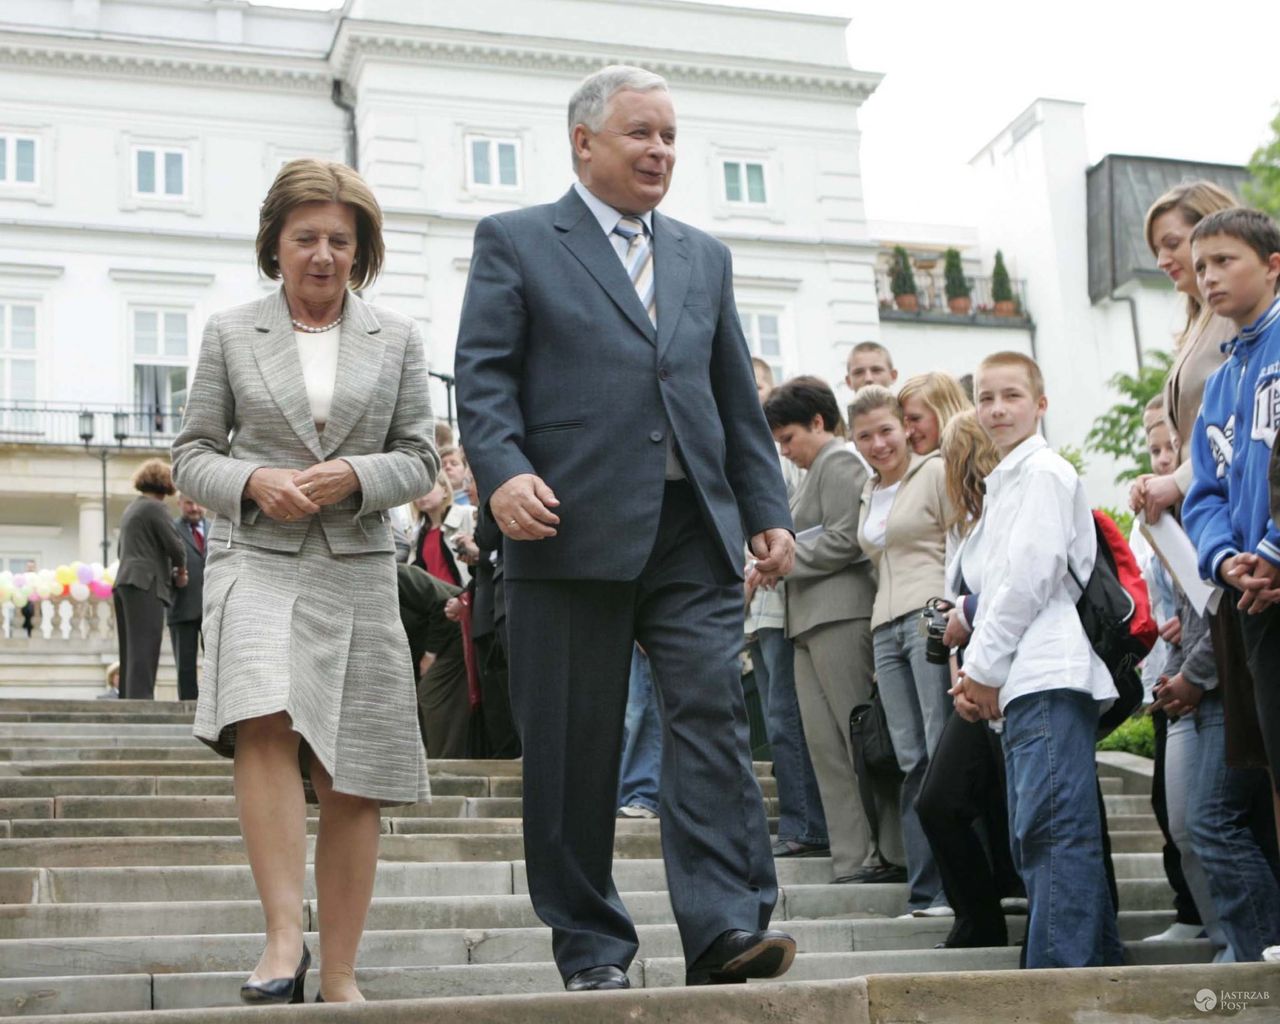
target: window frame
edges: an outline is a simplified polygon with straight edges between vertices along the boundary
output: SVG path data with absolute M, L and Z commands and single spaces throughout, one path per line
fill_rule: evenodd
M 145 210 L 178 212 L 190 216 L 200 216 L 203 212 L 203 190 L 202 183 L 203 149 L 199 136 L 184 136 L 121 131 L 118 137 L 118 192 L 120 209 L 127 211 Z M 137 187 L 137 153 L 143 150 L 154 151 L 161 155 L 166 152 L 181 152 L 183 156 L 183 183 L 184 191 L 182 195 L 167 194 L 163 192 L 164 177 L 163 158 L 161 157 L 157 180 L 162 190 L 155 192 L 138 192 Z
M 774 147 L 763 147 L 740 143 L 712 143 L 706 169 L 710 190 L 710 204 L 712 216 L 719 220 L 744 219 L 761 220 L 779 224 L 784 222 L 782 197 L 785 193 L 785 168 L 778 149 Z M 764 202 L 754 202 L 746 198 L 749 193 L 747 165 L 759 165 L 764 187 Z M 743 198 L 735 200 L 729 198 L 726 177 L 726 167 L 732 164 L 739 165 L 739 178 Z
M 523 140 L 517 135 L 505 135 L 476 131 L 466 131 L 463 136 L 464 154 L 464 183 L 467 190 L 476 193 L 518 194 L 524 190 L 523 153 Z M 475 180 L 474 145 L 479 142 L 487 143 L 490 153 L 490 165 L 496 178 L 500 178 L 498 148 L 503 144 L 511 145 L 515 152 L 515 172 L 516 180 L 514 184 L 504 184 L 499 180 L 483 183 Z
M 194 343 L 192 324 L 196 311 L 192 305 L 160 299 L 129 301 L 126 308 L 126 356 L 125 365 L 127 404 L 133 418 L 130 428 L 146 431 L 146 404 L 137 393 L 137 368 L 142 365 L 162 367 L 169 369 L 182 369 L 186 375 L 186 386 L 182 394 L 189 396 L 194 370 Z M 137 347 L 137 317 L 138 313 L 151 313 L 157 316 L 157 353 L 153 356 L 139 354 Z M 182 314 L 185 318 L 185 346 L 182 355 L 169 355 L 164 352 L 165 318 L 167 314 Z M 177 435 L 181 418 L 175 411 L 179 408 L 185 408 L 185 399 L 181 407 L 174 403 L 172 394 L 167 394 L 168 404 L 163 407 L 167 429 L 149 431 L 166 437 Z
M 133 198 L 149 202 L 180 203 L 188 201 L 190 197 L 190 191 L 188 187 L 190 158 L 189 150 L 183 146 L 133 142 L 130 147 L 129 165 L 131 170 L 130 191 Z M 155 184 L 167 186 L 168 182 L 167 165 L 167 156 L 178 155 L 182 158 L 182 192 L 172 193 L 163 188 L 148 192 L 142 191 L 139 186 L 138 173 L 138 155 L 144 152 L 150 152 L 155 156 Z
M 4 143 L 6 156 L 4 168 L 4 176 L 0 178 L 0 187 L 35 191 L 40 187 L 43 161 L 41 152 L 43 139 L 38 131 L 6 129 L 0 131 L 0 140 Z M 11 175 L 11 171 L 16 174 L 17 159 L 16 152 L 18 141 L 30 141 L 33 146 L 33 176 L 31 181 L 22 181 Z
M 739 317 L 751 357 L 762 359 L 770 365 L 774 372 L 776 382 L 780 383 L 792 375 L 791 368 L 797 363 L 793 349 L 787 307 L 765 301 L 756 302 L 747 300 L 738 304 Z M 777 320 L 778 353 L 775 358 L 759 350 L 759 320 L 760 316 L 771 316 Z
M 750 209 L 763 209 L 770 206 L 769 170 L 767 160 L 725 156 L 719 159 L 722 198 L 725 203 L 734 207 L 746 207 Z M 760 167 L 764 198 L 759 201 L 749 199 L 749 175 L 746 169 L 751 166 Z M 742 198 L 732 199 L 728 194 L 727 168 L 731 165 L 738 168 L 738 183 Z

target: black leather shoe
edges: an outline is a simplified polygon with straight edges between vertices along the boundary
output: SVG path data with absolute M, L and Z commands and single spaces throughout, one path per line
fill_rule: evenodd
M 609 964 L 583 969 L 570 976 L 565 985 L 566 991 L 617 990 L 630 988 L 630 982 L 626 973 L 617 966 Z
M 274 979 L 262 982 L 248 982 L 240 987 L 240 999 L 244 1004 L 255 1005 L 287 1003 L 292 1004 L 304 1002 L 305 976 L 311 965 L 311 955 L 308 948 L 304 942 L 303 954 L 294 976 Z
M 878 865 L 864 866 L 850 875 L 834 879 L 835 884 L 877 884 L 904 883 L 907 879 L 905 867 L 888 863 Z
M 687 970 L 685 985 L 727 984 L 744 982 L 751 978 L 775 978 L 786 972 L 793 962 L 796 951 L 795 939 L 785 932 L 770 929 L 753 932 L 742 930 L 730 930 L 721 934 Z

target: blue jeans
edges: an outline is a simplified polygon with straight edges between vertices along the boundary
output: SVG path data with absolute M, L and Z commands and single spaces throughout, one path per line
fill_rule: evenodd
M 916 910 L 945 902 L 939 872 L 915 805 L 921 790 L 930 759 L 939 742 L 947 717 L 952 713 L 952 702 L 947 693 L 950 683 L 948 666 L 931 664 L 925 659 L 925 639 L 918 631 L 919 612 L 912 612 L 877 627 L 872 635 L 877 683 L 899 767 L 904 773 L 900 799 L 902 830 L 906 855 L 909 887 L 908 910 Z
M 778 795 L 779 819 L 776 838 L 817 846 L 826 846 L 828 842 L 827 828 L 819 791 L 805 740 L 795 688 L 793 645 L 781 628 L 763 628 L 756 631 L 756 638 L 750 645 L 751 657 L 771 748 Z
M 1197 768 L 1191 775 L 1187 814 L 1191 842 L 1205 872 L 1221 926 L 1239 962 L 1260 960 L 1261 949 L 1280 942 L 1280 886 L 1251 826 L 1273 827 L 1268 809 L 1271 782 L 1265 769 L 1236 769 L 1226 765 L 1223 699 L 1214 691 L 1202 698 L 1194 718 L 1199 741 Z
M 648 658 L 637 646 L 633 651 L 624 724 L 624 745 L 621 759 L 618 806 L 639 805 L 657 813 L 662 752 L 662 738 L 661 725 L 654 696 L 654 686 Z
M 1006 706 L 1002 740 L 1006 765 L 1011 851 L 1015 867 L 1025 883 L 1029 904 L 1024 965 L 1028 968 L 1106 966 L 1122 964 L 1123 954 L 1104 867 L 1095 755 L 1098 704 L 1090 694 L 1064 688 L 1023 695 Z

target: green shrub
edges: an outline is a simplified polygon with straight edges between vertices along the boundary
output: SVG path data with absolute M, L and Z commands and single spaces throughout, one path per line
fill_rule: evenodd
M 1109 736 L 1096 745 L 1099 751 L 1121 751 L 1152 759 L 1155 753 L 1155 741 L 1153 720 L 1145 714 L 1138 714 L 1124 722 Z
M 997 250 L 995 255 L 991 286 L 992 302 L 998 302 L 1014 301 L 1014 297 L 1010 279 L 1001 251 Z
M 948 299 L 968 298 L 971 294 L 971 287 L 964 274 L 959 251 L 953 248 L 948 248 L 945 253 L 944 274 L 945 278 L 945 293 Z
M 916 284 L 909 256 L 904 247 L 897 245 L 894 249 L 894 260 L 891 281 L 891 291 L 895 296 L 916 294 Z

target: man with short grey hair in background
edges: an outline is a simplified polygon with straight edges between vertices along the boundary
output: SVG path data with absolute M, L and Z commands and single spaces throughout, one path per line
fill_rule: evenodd
M 569 990 L 625 988 L 638 937 L 612 879 L 615 805 L 631 652 L 637 641 L 649 654 L 663 725 L 661 832 L 668 887 L 685 954 L 688 985 L 778 976 L 790 967 L 796 946 L 790 935 L 767 928 L 778 890 L 760 788 L 753 771 L 740 675 L 744 542 L 755 555 L 747 576 L 754 585 L 770 585 L 792 568 L 795 540 L 777 456 L 754 389 L 750 357 L 735 308 L 730 253 L 720 241 L 655 212 L 669 186 L 675 160 L 676 118 L 665 81 L 644 69 L 615 65 L 587 77 L 570 101 L 568 127 L 577 182 L 557 202 L 487 217 L 478 224 L 455 361 L 461 427 L 481 498 L 503 533 L 512 703 L 524 749 L 524 836 L 530 894 L 539 917 L 552 927 L 554 957 Z

